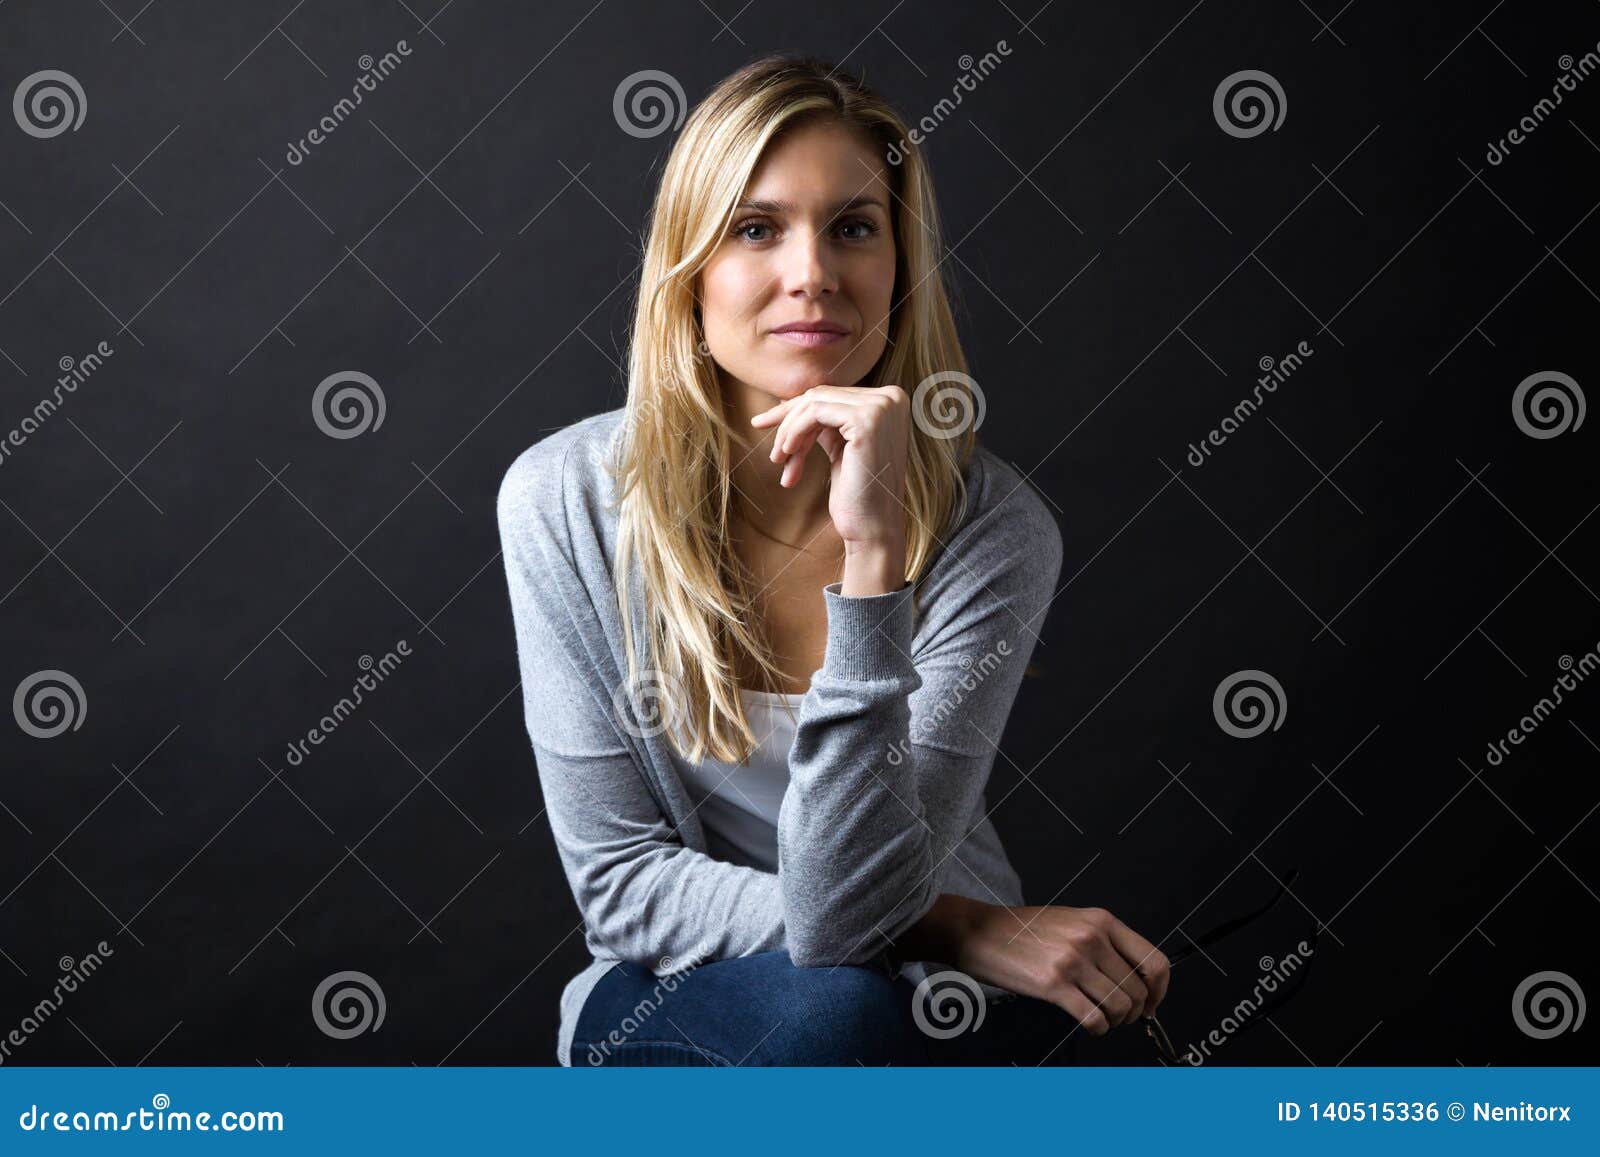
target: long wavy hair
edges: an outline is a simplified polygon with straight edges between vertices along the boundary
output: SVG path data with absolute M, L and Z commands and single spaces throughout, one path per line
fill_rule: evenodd
M 627 650 L 628 686 L 684 759 L 744 763 L 757 744 L 739 693 L 738 664 L 741 657 L 761 671 L 762 690 L 776 690 L 783 678 L 754 606 L 760 590 L 729 544 L 733 468 L 758 444 L 759 432 L 734 430 L 726 417 L 715 365 L 707 351 L 695 289 L 697 276 L 730 229 L 736 206 L 768 145 L 785 130 L 820 118 L 841 123 L 870 139 L 885 161 L 894 207 L 891 216 L 897 256 L 886 350 L 859 385 L 899 384 L 911 394 L 917 411 L 910 438 L 905 503 L 908 509 L 906 575 L 914 585 L 966 508 L 963 473 L 977 440 L 971 420 L 943 427 L 923 407 L 931 396 L 942 412 L 974 412 L 967 368 L 941 272 L 942 240 L 931 174 L 909 126 L 894 108 L 857 78 L 815 58 L 780 54 L 754 61 L 723 80 L 690 113 L 667 159 L 652 210 L 633 320 L 624 418 L 607 467 L 616 481 L 618 533 L 614 578 Z M 627 590 L 635 567 L 643 580 L 649 671 L 639 671 Z

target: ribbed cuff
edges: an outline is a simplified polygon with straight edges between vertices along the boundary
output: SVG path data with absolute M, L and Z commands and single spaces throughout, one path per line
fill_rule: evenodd
M 852 680 L 871 680 L 897 678 L 916 673 L 910 655 L 913 637 L 913 586 L 909 582 L 899 590 L 876 595 L 843 596 L 841 580 L 823 587 L 828 625 L 823 671 L 836 678 Z

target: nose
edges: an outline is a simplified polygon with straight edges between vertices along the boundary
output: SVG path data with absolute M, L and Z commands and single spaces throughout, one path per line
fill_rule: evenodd
M 837 292 L 838 278 L 829 260 L 826 238 L 814 235 L 810 230 L 796 229 L 783 248 L 781 274 L 786 295 L 812 297 Z

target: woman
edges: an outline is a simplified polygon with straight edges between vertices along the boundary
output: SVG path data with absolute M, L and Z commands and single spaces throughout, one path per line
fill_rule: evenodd
M 563 991 L 557 1056 L 562 1064 L 1061 1063 L 1077 1026 L 1096 1034 L 1155 1010 L 1168 988 L 1167 960 L 1151 943 L 1100 908 L 1026 906 L 983 797 L 995 750 L 1062 566 L 1061 536 L 1049 511 L 1014 469 L 976 444 L 972 384 L 940 277 L 940 237 L 930 175 L 903 119 L 858 80 L 809 58 L 770 57 L 730 75 L 690 115 L 667 161 L 655 203 L 633 328 L 627 406 L 570 425 L 524 452 L 506 473 L 497 503 L 530 736 L 553 835 L 594 960 Z

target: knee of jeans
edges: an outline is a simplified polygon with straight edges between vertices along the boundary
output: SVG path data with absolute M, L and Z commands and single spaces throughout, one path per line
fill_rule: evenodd
M 887 1064 L 924 1064 L 927 1060 L 926 1047 L 911 1018 L 910 995 L 883 971 L 861 966 L 841 966 L 833 969 L 797 970 L 795 988 L 783 1003 L 784 1019 L 761 1049 L 767 1063 L 800 1065 Z

